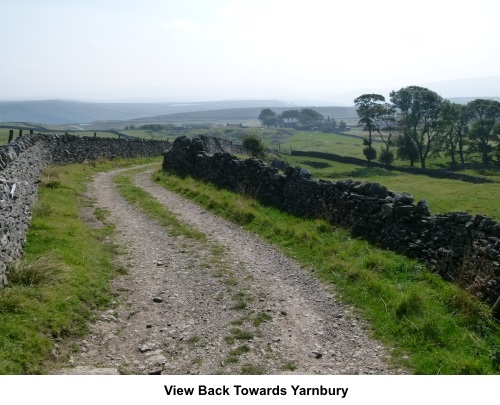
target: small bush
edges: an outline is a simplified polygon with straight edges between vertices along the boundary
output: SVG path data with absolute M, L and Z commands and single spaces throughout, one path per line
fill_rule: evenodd
M 394 156 L 393 152 L 389 151 L 383 149 L 380 154 L 378 160 L 382 163 L 386 165 L 391 165 L 393 162 L 395 157 Z
M 369 162 L 370 161 L 376 159 L 377 153 L 377 151 L 373 148 L 371 146 L 367 146 L 367 147 L 363 149 L 363 154 Z
M 242 142 L 243 147 L 252 157 L 261 158 L 265 156 L 265 147 L 263 142 L 261 138 L 254 134 L 248 134 L 243 137 Z

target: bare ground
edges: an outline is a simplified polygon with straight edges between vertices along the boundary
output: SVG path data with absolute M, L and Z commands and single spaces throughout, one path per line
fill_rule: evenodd
M 120 259 L 128 274 L 118 277 L 113 283 L 119 297 L 112 308 L 100 315 L 99 320 L 90 325 L 90 333 L 86 338 L 73 344 L 78 349 L 61 368 L 54 370 L 53 374 L 230 374 L 253 373 L 282 374 L 388 374 L 405 372 L 389 367 L 387 363 L 389 350 L 368 336 L 368 326 L 348 307 L 337 301 L 333 289 L 318 282 L 309 270 L 283 255 L 279 250 L 251 234 L 151 182 L 151 170 L 138 175 L 134 181 L 182 220 L 208 236 L 208 242 L 172 235 L 122 198 L 115 189 L 112 178 L 116 171 L 98 174 L 88 189 L 97 206 L 110 212 L 108 220 L 114 222 L 117 231 L 114 242 L 125 248 L 126 252 Z

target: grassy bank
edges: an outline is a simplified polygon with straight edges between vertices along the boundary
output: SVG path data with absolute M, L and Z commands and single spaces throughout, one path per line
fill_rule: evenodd
M 72 165 L 46 168 L 39 192 L 39 199 L 34 209 L 32 223 L 27 239 L 26 256 L 19 264 L 10 269 L 10 286 L 0 291 L 0 374 L 35 374 L 47 372 L 43 365 L 50 356 L 55 342 L 68 337 L 79 336 L 85 333 L 87 322 L 93 318 L 96 309 L 105 308 L 113 297 L 108 282 L 120 271 L 113 266 L 113 257 L 117 252 L 115 246 L 106 242 L 113 229 L 113 225 L 106 225 L 96 229 L 91 227 L 80 217 L 81 207 L 92 207 L 92 203 L 85 196 L 86 185 L 95 173 L 117 167 L 149 162 L 150 158 L 138 160 L 121 160 L 96 162 L 89 165 Z M 101 220 L 105 214 L 100 211 L 95 213 Z
M 333 227 L 322 221 L 301 219 L 279 211 L 271 207 L 263 207 L 255 201 L 208 184 L 159 172 L 154 175 L 154 180 L 163 186 L 190 198 L 206 208 L 260 235 L 283 250 L 327 283 L 332 284 L 345 302 L 352 303 L 373 326 L 373 335 L 393 349 L 393 355 L 398 363 L 419 374 L 495 374 L 500 372 L 500 334 L 498 326 L 491 319 L 488 308 L 457 287 L 430 273 L 419 264 L 402 256 L 376 248 L 361 240 L 352 238 L 347 231 Z

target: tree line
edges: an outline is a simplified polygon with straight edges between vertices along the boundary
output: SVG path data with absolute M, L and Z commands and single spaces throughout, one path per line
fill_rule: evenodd
M 467 157 L 478 153 L 484 166 L 494 162 L 500 165 L 500 102 L 487 99 L 476 99 L 464 105 L 458 104 L 445 99 L 433 91 L 420 86 L 410 86 L 390 93 L 390 102 L 386 102 L 385 98 L 379 94 L 363 94 L 354 100 L 360 123 L 369 134 L 365 140 L 363 154 L 370 161 L 377 158 L 377 152 L 373 146 L 373 135 L 377 134 L 384 145 L 378 158 L 382 163 L 391 164 L 394 159 L 394 148 L 398 158 L 409 161 L 412 168 L 417 161 L 425 169 L 427 159 L 442 153 L 451 158 L 451 164 L 465 163 Z
M 335 119 L 328 116 L 326 119 L 322 114 L 310 108 L 305 108 L 298 110 L 293 109 L 283 111 L 280 115 L 270 109 L 266 108 L 261 111 L 258 118 L 262 125 L 266 127 L 291 127 L 304 130 L 315 129 L 321 130 L 324 132 L 345 131 L 347 127 L 346 121 L 341 120 L 338 124 Z

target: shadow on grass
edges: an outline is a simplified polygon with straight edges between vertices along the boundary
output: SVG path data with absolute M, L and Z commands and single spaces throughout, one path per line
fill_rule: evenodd
M 385 176 L 383 177 L 399 176 L 400 173 L 381 168 L 375 167 L 360 167 L 350 171 L 345 172 L 333 173 L 326 176 L 332 178 L 369 178 L 375 176 Z

